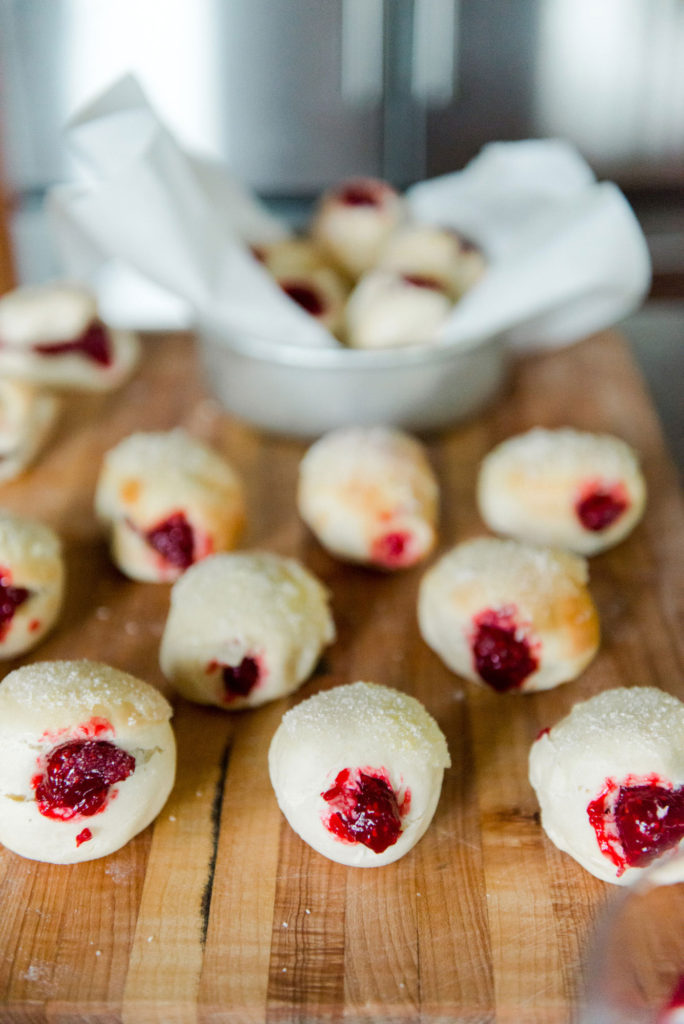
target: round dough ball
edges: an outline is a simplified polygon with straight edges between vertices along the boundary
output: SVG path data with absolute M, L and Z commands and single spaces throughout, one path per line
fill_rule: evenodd
M 73 863 L 102 857 L 122 847 L 157 816 L 172 789 L 175 771 L 175 739 L 170 725 L 171 707 L 156 689 L 135 677 L 104 664 L 86 660 L 39 662 L 14 670 L 0 685 L 0 842 L 23 857 L 54 863 Z
M 160 660 L 162 671 L 180 693 L 190 700 L 231 710 L 256 706 L 292 692 L 311 674 L 325 645 L 332 642 L 336 633 L 328 605 L 328 593 L 319 581 L 297 561 L 267 552 L 216 554 L 190 568 L 172 587 L 170 610 L 161 643 Z
M 434 279 L 416 275 L 403 275 L 394 271 L 381 269 L 368 272 L 359 281 L 349 297 L 345 310 L 346 342 L 351 348 L 382 349 L 435 344 L 440 328 L 448 317 L 453 307 L 451 298 Z
M 343 329 L 345 305 L 348 291 L 347 287 L 337 272 L 331 268 L 322 266 L 308 271 L 277 273 L 274 278 L 286 295 L 323 326 L 334 334 L 340 334 Z
M 430 824 L 439 799 L 444 770 L 451 765 L 446 740 L 438 725 L 419 701 L 401 692 L 370 682 L 356 682 L 316 694 L 285 713 L 268 750 L 270 776 L 279 806 L 294 831 L 319 853 L 343 864 L 360 867 L 382 866 L 400 858 L 418 842 Z
M 299 236 L 292 236 L 270 242 L 256 244 L 252 248 L 254 255 L 274 277 L 295 277 L 318 270 L 329 265 L 327 258 L 319 246 L 310 238 Z
M 60 538 L 50 527 L 42 523 L 0 511 L 0 659 L 9 659 L 33 649 L 55 624 L 62 607 L 65 571 Z
M 481 250 L 454 230 L 432 225 L 411 223 L 401 226 L 389 236 L 380 253 L 378 263 L 379 267 L 404 275 L 435 281 L 455 302 L 481 278 L 486 269 L 486 262 Z
M 61 404 L 59 399 L 50 392 L 18 380 L 0 378 L 0 483 L 15 479 L 32 464 L 41 450 L 57 418 Z
M 418 603 L 419 626 L 423 638 L 452 671 L 474 682 L 483 683 L 498 692 L 544 690 L 576 678 L 594 657 L 599 645 L 598 614 L 587 587 L 588 574 L 586 560 L 568 552 L 493 538 L 479 538 L 456 545 L 428 571 L 421 582 Z
M 684 703 L 652 686 L 610 689 L 575 706 L 567 717 L 541 733 L 531 748 L 529 762 L 530 780 L 540 803 L 542 824 L 550 839 L 596 877 L 620 885 L 630 884 L 651 864 L 659 864 L 654 879 L 660 883 L 684 882 L 684 861 L 680 858 L 668 866 L 668 855 L 684 841 Z
M 311 233 L 314 240 L 326 253 L 336 266 L 354 280 L 376 264 L 381 248 L 389 235 L 405 216 L 405 206 L 401 197 L 388 183 L 378 179 L 361 177 L 350 179 L 327 191 L 319 202 L 312 218 Z
M 227 460 L 209 446 L 179 428 L 168 432 L 135 433 L 125 438 L 105 455 L 96 490 L 95 507 L 98 518 L 109 531 L 112 558 L 121 571 L 133 579 L 151 582 L 168 582 L 177 579 L 189 566 L 212 553 L 231 549 L 236 545 L 245 522 L 245 503 L 241 481 Z
M 438 509 L 438 484 L 423 447 L 418 440 L 398 430 L 385 427 L 350 427 L 333 431 L 323 436 L 311 446 L 300 463 L 297 499 L 300 514 L 322 545 L 338 558 L 386 569 L 398 569 L 411 566 L 426 557 L 435 544 Z
M 590 556 L 617 544 L 627 536 L 642 517 L 646 499 L 646 488 L 636 454 L 627 443 L 610 435 L 599 435 L 566 428 L 554 430 L 536 428 L 508 439 L 492 450 L 482 462 L 477 485 L 477 498 L 482 518 L 493 531 L 538 543 L 559 546 Z
M 84 286 L 66 282 L 20 287 L 0 297 L 0 374 L 48 387 L 94 391 L 106 391 L 118 387 L 127 379 L 138 362 L 140 349 L 138 337 L 130 331 L 111 329 L 99 319 L 96 297 Z

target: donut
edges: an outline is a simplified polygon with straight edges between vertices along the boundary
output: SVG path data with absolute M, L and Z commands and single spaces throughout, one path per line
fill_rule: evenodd
M 656 876 L 658 883 L 684 882 L 684 861 L 681 857 L 668 864 L 669 855 L 684 844 L 684 702 L 654 687 L 637 687 L 610 689 L 574 706 L 570 713 L 551 728 L 543 730 L 531 747 L 529 758 L 530 781 L 540 804 L 542 826 L 552 842 L 600 880 L 626 886 L 638 878 L 651 865 L 657 865 Z
M 387 182 L 372 177 L 358 177 L 346 180 L 325 192 L 315 208 L 311 223 L 311 237 L 328 256 L 332 263 L 354 280 L 376 264 L 380 250 L 388 236 L 405 217 L 405 202 Z
M 378 266 L 408 277 L 433 281 L 456 302 L 459 298 L 481 278 L 486 269 L 486 260 L 480 248 L 452 229 L 426 224 L 410 223 L 401 226 L 388 237 L 379 255 Z
M 57 621 L 62 606 L 65 575 L 61 541 L 52 528 L 38 521 L 0 511 L 0 659 L 9 659 L 25 653 L 38 645 Z
M 381 866 L 397 860 L 413 847 L 428 829 L 440 796 L 444 770 L 451 765 L 446 740 L 437 723 L 418 700 L 399 691 L 370 682 L 356 682 L 318 693 L 286 712 L 271 741 L 268 757 L 270 778 L 280 808 L 293 830 L 317 852 L 342 864 L 359 867 Z
M 121 385 L 137 364 L 140 348 L 137 336 L 130 331 L 111 329 L 99 318 L 96 297 L 84 286 L 65 282 L 57 282 L 42 285 L 24 286 L 13 290 L 0 297 L 0 374 L 50 388 L 98 391 L 111 390 Z
M 150 685 L 122 671 L 90 660 L 36 662 L 11 672 L 0 685 L 0 843 L 25 858 L 62 864 L 91 860 L 116 851 L 147 826 L 161 810 L 173 786 L 175 769 L 175 739 L 170 723 L 171 707 L 161 694 Z
M 477 485 L 477 501 L 483 519 L 491 530 L 524 540 L 568 548 L 580 554 L 591 556 L 619 543 L 629 534 L 642 517 L 646 499 L 646 488 L 635 451 L 625 442 L 608 434 L 596 434 L 565 428 L 552 430 L 539 427 L 510 438 L 491 450 L 481 463 Z
M 337 272 L 329 267 L 323 266 L 306 271 L 292 272 L 281 272 L 274 275 L 276 281 L 283 292 L 323 326 L 334 334 L 339 335 L 343 328 L 347 295 L 347 287 Z
M 256 259 L 275 277 L 284 277 L 297 276 L 329 266 L 329 262 L 320 247 L 310 238 L 303 236 L 293 236 L 252 246 L 252 251 Z
M 178 578 L 191 564 L 215 552 L 232 549 L 237 542 L 245 521 L 245 509 L 242 483 L 228 461 L 208 445 L 179 428 L 166 432 L 137 432 L 125 438 L 105 454 L 96 488 L 95 509 L 99 520 L 109 532 L 111 554 L 114 562 L 125 575 L 137 580 L 153 582 L 169 582 Z
M 341 428 L 325 434 L 310 447 L 300 462 L 297 491 L 297 504 L 301 517 L 324 547 L 337 558 L 385 569 L 398 569 L 412 566 L 427 556 L 435 543 L 438 508 L 438 485 L 424 448 L 418 440 L 394 428 L 375 426 Z
M 256 706 L 293 692 L 312 672 L 324 646 L 334 639 L 335 629 L 328 605 L 328 594 L 322 584 L 296 560 L 268 552 L 217 553 L 190 567 L 172 587 L 170 609 L 160 646 L 160 662 L 163 673 L 177 690 L 189 700 L 230 710 Z
M 0 378 L 0 483 L 9 481 L 20 475 L 35 461 L 56 421 L 60 408 L 60 399 L 49 391 L 21 381 L 8 378 Z
M 418 274 L 404 274 L 391 270 L 375 269 L 363 275 L 349 296 L 345 309 L 345 340 L 350 347 L 365 349 L 383 349 L 434 344 L 438 332 L 452 310 L 453 302 L 438 279 Z
M 588 572 L 585 558 L 559 549 L 544 548 L 504 539 L 483 537 L 459 543 L 430 568 L 421 581 L 418 599 L 418 620 L 422 638 L 453 672 L 471 681 L 487 685 L 497 692 L 525 692 L 549 689 L 577 677 L 594 657 L 600 644 L 598 614 L 587 587 Z

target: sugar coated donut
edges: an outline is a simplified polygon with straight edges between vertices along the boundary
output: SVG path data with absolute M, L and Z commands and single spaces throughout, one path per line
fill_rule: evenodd
M 486 262 L 481 249 L 453 230 L 433 225 L 417 223 L 410 223 L 399 226 L 387 239 L 379 255 L 378 266 L 411 277 L 434 281 L 455 301 L 477 282 L 486 270 Z
M 61 611 L 64 586 L 64 565 L 61 542 L 57 534 L 45 524 L 0 510 L 0 659 L 11 659 L 35 647 L 54 625 Z
M 646 499 L 646 488 L 635 451 L 625 442 L 610 435 L 589 433 L 567 428 L 553 430 L 536 428 L 508 439 L 492 450 L 482 462 L 477 485 L 477 497 L 482 518 L 493 531 L 538 543 L 560 546 L 588 556 L 595 554 L 622 541 L 642 517 Z
M 684 862 L 681 857 L 669 864 L 669 856 L 684 842 L 684 703 L 655 687 L 612 688 L 575 706 L 563 720 L 542 732 L 532 746 L 529 759 L 530 780 L 540 803 L 542 824 L 551 841 L 598 878 L 621 885 L 632 883 L 650 865 L 658 864 L 655 877 L 659 883 L 684 882 Z
M 99 317 L 96 299 L 88 289 L 80 285 L 65 282 L 20 287 L 0 297 L 0 374 L 48 387 L 102 391 L 116 388 L 129 376 L 139 359 L 140 348 L 137 335 L 129 331 L 108 328 Z
M 514 541 L 486 537 L 463 542 L 444 555 L 424 576 L 419 589 L 418 616 L 422 637 L 451 670 L 472 681 L 482 683 L 499 692 L 545 690 L 577 677 L 597 653 L 599 641 L 598 614 L 587 588 L 587 562 L 580 556 L 558 549 L 542 548 Z
M 378 179 L 361 177 L 350 179 L 327 191 L 321 198 L 314 212 L 311 225 L 312 238 L 328 255 L 332 262 L 354 280 L 376 263 L 382 246 L 389 235 L 405 216 L 404 202 L 395 189 L 386 182 Z
M 438 507 L 438 485 L 423 446 L 418 440 L 396 429 L 384 427 L 350 427 L 333 431 L 323 436 L 310 447 L 300 464 L 297 499 L 300 514 L 322 545 L 338 558 L 386 569 L 398 569 L 413 565 L 425 557 L 435 544 Z
M 278 803 L 293 830 L 320 854 L 343 864 L 360 867 L 382 866 L 400 858 L 418 842 L 430 824 L 439 799 L 444 770 L 451 765 L 446 740 L 439 726 L 419 701 L 394 689 L 367 682 L 358 682 L 318 693 L 285 713 L 269 749 L 269 772 Z
M 258 705 L 292 692 L 312 673 L 323 647 L 334 639 L 335 631 L 328 605 L 328 594 L 322 584 L 297 561 L 265 551 L 213 555 L 191 567 L 172 587 L 170 611 L 161 642 L 160 657 L 161 669 L 177 690 L 190 700 L 231 710 Z
M 17 380 L 3 377 L 0 381 L 0 482 L 9 481 L 24 472 L 35 460 L 42 448 L 57 418 L 61 403 L 58 397 L 45 389 Z
M 109 531 L 112 558 L 121 571 L 133 579 L 155 582 L 173 581 L 193 563 L 210 554 L 234 547 L 243 528 L 245 517 L 243 489 L 240 479 L 225 458 L 209 446 L 179 428 L 168 432 L 135 433 L 125 438 L 105 455 L 96 490 L 95 507 L 98 517 Z
M 0 685 L 0 842 L 23 857 L 54 863 L 72 863 L 102 857 L 122 847 L 155 818 L 165 803 L 175 779 L 175 740 L 170 723 L 171 707 L 156 689 L 135 677 L 104 664 L 85 660 L 40 662 L 15 669 Z
M 435 342 L 439 328 L 443 325 L 452 309 L 454 303 L 436 278 L 415 274 L 403 274 L 392 270 L 376 269 L 363 275 L 350 295 L 345 310 L 345 339 L 350 348 L 379 349 L 429 345 Z

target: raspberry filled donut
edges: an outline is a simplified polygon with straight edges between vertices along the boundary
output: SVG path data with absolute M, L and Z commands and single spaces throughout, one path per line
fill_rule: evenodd
M 434 282 L 455 302 L 480 279 L 486 270 L 486 261 L 480 248 L 453 230 L 433 225 L 411 223 L 402 226 L 390 235 L 380 252 L 378 266 L 405 276 Z
M 57 621 L 62 607 L 65 573 L 61 541 L 57 534 L 46 524 L 0 511 L 0 659 L 9 659 L 25 653 L 39 644 Z
M 154 820 L 165 803 L 175 779 L 175 739 L 170 725 L 171 707 L 156 689 L 135 677 L 104 664 L 85 660 L 40 662 L 25 666 L 9 674 L 0 685 L 0 841 L 9 849 L 29 859 L 65 864 L 94 859 L 116 851 Z
M 562 547 L 590 556 L 617 544 L 629 534 L 642 517 L 646 499 L 646 488 L 635 451 L 625 442 L 610 435 L 599 435 L 567 428 L 553 430 L 535 428 L 526 433 L 510 438 L 493 449 L 482 462 L 477 485 L 477 498 L 482 517 L 491 530 L 525 540 Z
M 0 380 L 0 483 L 14 479 L 31 466 L 43 447 L 57 419 L 61 404 L 60 399 L 49 391 L 18 380 L 6 378 Z
M 312 218 L 311 233 L 313 240 L 328 256 L 332 263 L 353 279 L 357 278 L 375 265 L 383 245 L 390 234 L 405 217 L 405 207 L 402 198 L 387 182 L 373 178 L 361 177 L 347 180 L 326 192 L 321 198 Z
M 418 440 L 398 430 L 385 427 L 351 427 L 333 431 L 323 436 L 310 447 L 300 464 L 297 499 L 300 514 L 322 545 L 336 557 L 385 569 L 398 569 L 411 566 L 426 557 L 435 543 L 438 508 L 438 485 L 424 449 Z
M 275 274 L 275 279 L 282 291 L 306 312 L 332 333 L 337 335 L 341 334 L 344 323 L 345 307 L 348 290 L 339 274 L 331 268 L 323 266 L 306 271 L 294 272 L 283 272 Z
M 381 866 L 401 858 L 418 842 L 429 826 L 439 800 L 444 771 L 451 764 L 446 740 L 439 726 L 419 701 L 401 692 L 374 683 L 358 682 L 316 694 L 285 713 L 268 750 L 270 777 L 279 806 L 294 831 L 315 850 L 334 861 L 357 867 Z
M 58 282 L 42 285 L 20 287 L 0 297 L 0 374 L 53 388 L 105 391 L 118 387 L 131 373 L 138 361 L 140 348 L 137 335 L 129 331 L 111 329 L 99 317 L 95 296 L 86 288 L 76 284 Z
M 245 511 L 242 483 L 231 466 L 217 451 L 179 428 L 168 432 L 141 432 L 130 435 L 105 454 L 96 490 L 95 507 L 99 519 L 109 531 L 112 559 L 122 572 L 133 579 L 152 582 L 168 582 L 177 579 L 189 566 L 212 553 L 230 549 L 235 546 L 244 525 Z
M 440 328 L 446 320 L 454 304 L 438 278 L 416 274 L 404 274 L 390 270 L 377 269 L 363 275 L 350 295 L 345 310 L 346 342 L 351 348 L 382 349 L 434 344 Z
M 418 621 L 423 638 L 453 672 L 500 692 L 525 692 L 549 689 L 577 677 L 595 656 L 599 643 L 598 614 L 587 587 L 587 562 L 579 556 L 557 549 L 543 548 L 495 538 L 479 538 L 458 544 L 438 561 L 421 580 L 418 603 Z
M 659 864 L 655 879 L 660 883 L 684 882 L 684 863 L 681 858 L 668 866 L 668 856 L 684 842 L 684 703 L 654 687 L 613 688 L 575 706 L 563 720 L 541 733 L 531 748 L 529 760 L 530 780 L 540 803 L 542 824 L 550 839 L 596 877 L 620 885 L 631 884 L 648 866 Z
M 312 672 L 325 645 L 331 643 L 336 633 L 328 604 L 328 593 L 319 581 L 297 561 L 267 552 L 216 554 L 191 567 L 172 587 L 170 610 L 161 642 L 160 659 L 161 669 L 176 689 L 189 700 L 233 710 L 259 705 L 294 691 Z

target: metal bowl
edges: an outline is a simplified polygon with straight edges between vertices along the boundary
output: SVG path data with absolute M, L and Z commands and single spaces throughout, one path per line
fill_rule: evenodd
M 474 415 L 496 396 L 507 375 L 509 360 L 503 338 L 494 335 L 460 347 L 421 347 L 374 351 L 343 348 L 317 349 L 278 343 L 244 335 L 229 335 L 222 326 L 205 322 L 198 327 L 203 366 L 209 388 L 230 413 L 271 433 L 309 438 L 345 425 L 389 424 L 419 433 L 442 429 Z

